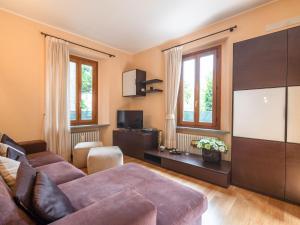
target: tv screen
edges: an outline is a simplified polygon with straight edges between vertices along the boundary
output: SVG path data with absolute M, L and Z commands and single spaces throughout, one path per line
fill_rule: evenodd
M 143 111 L 139 110 L 140 111 L 126 110 L 118 110 L 117 113 L 117 128 L 136 129 L 142 129 L 143 127 Z

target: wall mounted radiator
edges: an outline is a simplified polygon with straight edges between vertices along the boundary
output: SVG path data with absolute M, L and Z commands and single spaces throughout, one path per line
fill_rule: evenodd
M 86 131 L 72 132 L 71 135 L 71 144 L 72 150 L 73 150 L 76 144 L 80 142 L 91 142 L 100 141 L 100 130 L 94 130 L 90 131 Z
M 177 149 L 181 151 L 197 154 L 201 154 L 201 150 L 198 149 L 191 146 L 191 141 L 194 140 L 199 140 L 203 138 L 206 138 L 206 136 L 195 135 L 193 134 L 178 133 L 176 134 L 177 138 Z

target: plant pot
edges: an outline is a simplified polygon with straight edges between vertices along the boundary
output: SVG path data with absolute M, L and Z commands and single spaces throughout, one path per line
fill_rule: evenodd
M 212 150 L 202 149 L 202 157 L 204 162 L 219 163 L 220 163 L 221 159 L 221 153 L 218 151 Z

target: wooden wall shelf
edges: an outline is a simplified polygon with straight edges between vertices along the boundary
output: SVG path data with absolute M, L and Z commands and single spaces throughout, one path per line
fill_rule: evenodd
M 164 81 L 160 79 L 153 79 L 144 81 L 142 82 L 147 85 L 149 84 L 160 83 L 161 83 Z
M 159 89 L 154 89 L 152 90 L 146 90 L 146 93 L 152 93 L 163 92 L 163 90 Z

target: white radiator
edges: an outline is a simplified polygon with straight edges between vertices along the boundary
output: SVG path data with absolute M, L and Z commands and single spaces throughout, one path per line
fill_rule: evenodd
M 73 151 L 75 145 L 80 142 L 91 142 L 100 141 L 100 131 L 98 130 L 91 130 L 93 131 L 88 131 L 72 132 L 71 135 L 71 145 Z
M 193 134 L 177 133 L 177 149 L 181 151 L 197 154 L 201 154 L 201 150 L 191 146 L 191 141 L 195 140 L 199 140 L 203 138 L 208 138 L 205 136 L 195 135 Z

